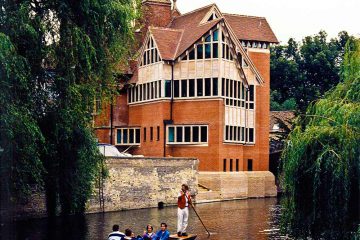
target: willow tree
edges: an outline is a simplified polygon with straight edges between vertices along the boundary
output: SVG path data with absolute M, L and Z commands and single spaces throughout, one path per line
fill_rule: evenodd
M 2 112 L 1 119 L 4 124 L 9 117 L 20 123 L 13 126 L 19 134 L 15 135 L 2 127 L 2 139 L 7 139 L 6 156 L 10 159 L 1 159 L 12 164 L 9 169 L 13 184 L 10 190 L 24 197 L 24 189 L 29 189 L 28 184 L 35 184 L 45 188 L 48 212 L 51 216 L 60 207 L 62 213 L 67 214 L 83 212 L 91 191 L 93 182 L 97 174 L 101 157 L 96 146 L 96 142 L 91 127 L 91 114 L 93 110 L 93 103 L 96 96 L 111 94 L 115 89 L 116 66 L 128 59 L 129 50 L 133 40 L 133 23 L 138 16 L 137 2 L 133 0 L 89 0 L 73 1 L 51 0 L 30 0 L 8 1 L 2 0 L 0 8 L 0 30 L 7 42 L 1 40 L 10 46 L 8 56 L 14 56 L 13 63 L 5 64 L 1 74 L 7 74 L 7 78 L 1 77 L 1 88 L 10 83 L 9 93 L 1 102 L 9 106 L 9 99 L 17 103 L 16 112 Z M 34 155 L 34 159 L 19 157 L 20 161 L 10 161 L 17 151 L 13 146 L 24 146 L 33 137 L 34 143 L 20 150 L 27 152 L 25 156 Z M 31 167 L 28 175 L 37 181 L 15 175 L 13 169 L 22 169 L 21 163 Z M 25 86 L 21 94 L 17 92 L 11 97 L 11 92 L 19 87 L 16 86 Z
M 286 231 L 290 231 L 294 236 L 299 237 L 311 236 L 315 238 L 334 239 L 344 239 L 349 238 L 349 231 L 355 231 L 360 220 L 359 216 L 360 176 L 360 47 L 360 41 L 346 45 L 346 51 L 341 69 L 342 82 L 326 94 L 324 98 L 317 101 L 308 107 L 305 115 L 299 119 L 294 129 L 290 135 L 282 157 L 283 161 L 282 169 L 283 173 L 282 183 L 286 194 L 284 201 L 283 225 Z

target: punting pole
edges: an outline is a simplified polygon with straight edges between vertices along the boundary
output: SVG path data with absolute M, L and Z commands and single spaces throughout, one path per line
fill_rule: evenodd
M 210 237 L 210 233 L 203 222 L 201 218 L 197 212 L 195 208 L 192 203 L 193 202 L 190 202 L 185 192 L 185 196 L 188 200 L 188 201 L 196 214 L 202 224 L 206 231 L 208 235 L 208 237 Z

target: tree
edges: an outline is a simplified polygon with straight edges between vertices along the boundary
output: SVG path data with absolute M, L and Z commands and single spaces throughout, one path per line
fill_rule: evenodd
M 7 54 L 3 57 L 6 61 L 2 65 L 1 86 L 9 93 L 1 99 L 9 110 L 12 102 L 16 103 L 16 112 L 5 111 L 1 112 L 2 134 L 1 144 L 8 142 L 7 151 L 11 151 L 1 162 L 11 162 L 10 169 L 22 169 L 22 164 L 31 165 L 33 160 L 38 164 L 29 170 L 29 176 L 33 176 L 39 186 L 45 187 L 49 215 L 55 214 L 59 202 L 62 214 L 82 213 L 85 209 L 85 204 L 91 193 L 92 186 L 100 165 L 101 159 L 91 127 L 91 114 L 95 97 L 99 95 L 109 96 L 116 88 L 115 76 L 117 71 L 116 67 L 119 62 L 127 62 L 133 39 L 133 22 L 137 19 L 139 11 L 135 7 L 140 5 L 133 0 L 106 0 L 62 1 L 58 0 L 42 1 L 33 1 L 29 0 L 13 1 L 1 1 L 0 21 L 1 43 L 10 46 Z M 23 189 L 29 189 L 30 180 L 24 176 L 17 178 L 12 170 L 13 181 L 15 186 L 11 188 L 14 193 L 25 197 Z M 34 159 L 19 156 L 20 161 L 10 161 L 12 157 L 19 152 L 15 147 L 21 149 L 26 156 L 33 155 Z M 12 134 L 8 128 L 9 118 L 21 123 L 12 126 L 17 134 Z M 30 139 L 36 140 L 33 144 L 26 145 Z M 23 129 L 25 118 L 28 122 L 27 128 Z M 13 94 L 14 89 L 22 90 Z M 6 46 L 1 45 L 2 51 Z M 7 78 L 2 77 L 7 73 Z
M 1 78 L 0 85 L 0 145 L 3 151 L 0 156 L 1 182 L 1 190 L 2 196 L 11 196 L 11 189 L 21 193 L 20 196 L 26 196 L 30 194 L 30 183 L 40 188 L 43 183 L 42 175 L 44 171 L 40 156 L 41 145 L 45 143 L 34 114 L 31 110 L 34 106 L 33 90 L 31 85 L 28 80 L 30 73 L 26 59 L 17 55 L 15 48 L 8 37 L 0 32 L 0 74 Z
M 282 182 L 286 195 L 283 205 L 284 209 L 282 221 L 286 231 L 290 231 L 295 237 L 305 237 L 309 235 L 316 239 L 346 239 L 350 237 L 348 231 L 356 231 L 360 218 L 359 210 L 360 192 L 359 186 L 360 180 L 360 149 L 358 145 L 360 141 L 360 40 L 348 42 L 345 47 L 346 51 L 341 68 L 341 75 L 342 81 L 332 90 L 326 93 L 325 97 L 312 104 L 307 108 L 306 115 L 299 119 L 294 129 L 290 134 L 287 145 L 282 156 Z
M 294 98 L 300 111 L 304 112 L 309 103 L 319 98 L 324 96 L 324 93 L 335 86 L 340 82 L 339 72 L 341 63 L 343 59 L 345 45 L 347 41 L 353 41 L 354 37 L 350 36 L 345 32 L 339 32 L 338 37 L 327 42 L 327 35 L 323 30 L 314 36 L 308 36 L 303 39 L 300 46 L 294 39 L 290 38 L 287 45 L 283 46 L 276 46 L 271 49 L 271 74 L 272 78 L 271 85 L 271 90 L 279 93 L 278 99 L 274 99 L 280 105 L 287 100 Z

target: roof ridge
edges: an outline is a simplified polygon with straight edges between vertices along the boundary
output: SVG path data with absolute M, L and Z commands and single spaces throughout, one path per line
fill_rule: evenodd
M 245 15 L 241 14 L 227 13 L 221 13 L 224 15 L 231 15 L 243 17 L 258 18 L 266 19 L 266 17 L 257 16 Z
M 164 30 L 175 31 L 179 32 L 183 31 L 183 29 L 179 29 L 166 27 L 160 27 L 150 26 L 149 29 L 153 29 Z
M 178 53 L 179 47 L 181 43 L 184 33 L 184 29 L 180 29 L 181 31 L 181 35 L 177 43 L 177 46 L 174 53 L 173 57 L 174 61 Z
M 192 13 L 202 10 L 208 7 L 216 5 L 217 4 L 213 3 L 205 6 L 191 11 L 183 14 L 180 16 L 173 18 L 176 19 L 177 19 Z

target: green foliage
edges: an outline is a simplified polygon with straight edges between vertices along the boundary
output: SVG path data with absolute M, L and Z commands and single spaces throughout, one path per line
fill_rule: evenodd
M 134 37 L 133 22 L 138 18 L 139 10 L 135 6 L 140 6 L 139 2 L 131 0 L 104 0 L 62 1 L 58 0 L 42 1 L 21 0 L 23 1 L 2 1 L 0 15 L 1 47 L 1 87 L 7 94 L 1 96 L 1 101 L 6 107 L 1 114 L 2 139 L 10 144 L 11 154 L 6 155 L 10 163 L 9 168 L 15 169 L 14 173 L 19 175 L 13 182 L 17 187 L 12 190 L 22 195 L 32 182 L 26 174 L 20 175 L 24 170 L 40 186 L 44 186 L 47 198 L 47 208 L 50 215 L 55 215 L 60 204 L 62 214 L 83 213 L 96 177 L 102 167 L 101 163 L 102 157 L 99 153 L 91 127 L 93 102 L 96 96 L 102 95 L 106 100 L 116 89 L 116 75 L 120 70 L 116 68 L 120 63 L 127 62 Z M 10 49 L 3 57 L 3 49 Z M 3 74 L 7 74 L 7 78 L 2 78 Z
M 272 111 L 293 111 L 297 110 L 297 106 L 295 98 L 286 99 L 282 104 L 279 103 L 281 96 L 281 94 L 276 90 L 272 90 L 270 94 L 270 107 Z
M 293 98 L 296 102 L 299 111 L 305 112 L 307 106 L 313 101 L 324 96 L 324 93 L 337 85 L 340 81 L 339 73 L 341 64 L 344 56 L 345 45 L 347 41 L 354 42 L 354 37 L 350 36 L 345 32 L 340 32 L 337 38 L 326 41 L 327 34 L 321 30 L 317 35 L 305 37 L 299 45 L 293 38 L 289 39 L 288 44 L 276 46 L 271 49 L 271 78 L 272 76 L 271 87 L 272 91 L 278 91 L 279 95 L 275 100 L 278 104 L 282 105 L 285 101 Z M 289 107 L 289 102 L 285 104 Z
M 292 110 L 296 110 L 297 108 L 297 106 L 295 98 L 292 98 L 285 100 L 282 105 L 283 110 L 287 111 Z
M 359 210 L 360 193 L 359 189 L 360 177 L 360 149 L 358 145 L 360 141 L 360 39 L 355 42 L 349 42 L 346 46 L 347 51 L 345 55 L 342 70 L 343 82 L 339 83 L 334 89 L 325 94 L 324 98 L 319 100 L 307 108 L 306 115 L 299 119 L 294 129 L 289 136 L 288 143 L 283 153 L 282 175 L 282 183 L 287 196 L 283 202 L 284 206 L 283 223 L 285 231 L 289 231 L 296 237 L 305 237 L 309 235 L 316 239 L 320 238 L 329 239 L 346 239 L 350 238 L 348 231 L 356 231 L 358 222 L 360 221 Z
M 0 33 L 0 95 L 0 146 L 5 150 L 1 155 L 1 164 L 2 174 L 6 174 L 10 178 L 11 188 L 18 193 L 17 197 L 25 196 L 23 198 L 30 194 L 30 185 L 36 186 L 41 189 L 43 181 L 41 176 L 44 170 L 40 158 L 39 152 L 44 141 L 42 135 L 31 110 L 33 101 L 30 86 L 27 80 L 29 76 L 26 60 L 18 55 L 14 46 L 6 35 Z

